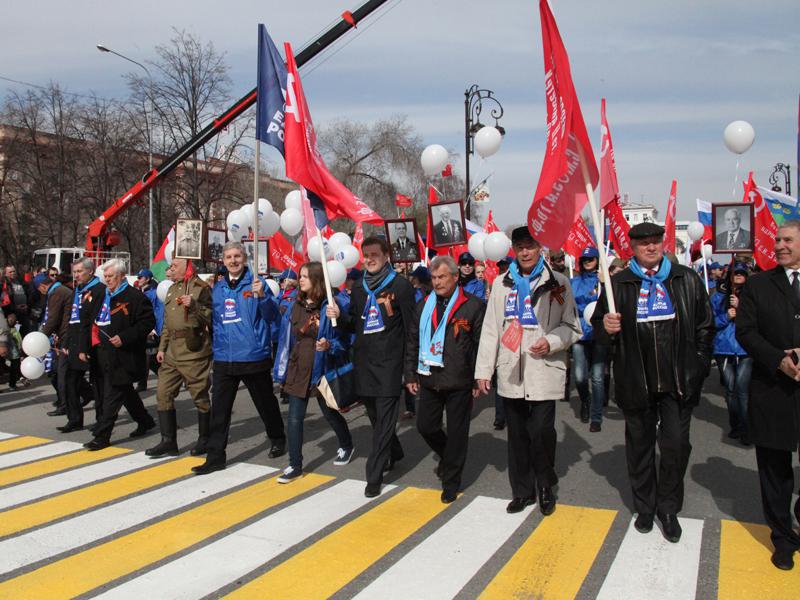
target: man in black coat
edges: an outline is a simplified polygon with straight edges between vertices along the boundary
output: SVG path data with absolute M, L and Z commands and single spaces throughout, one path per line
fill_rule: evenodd
M 38 292 L 44 300 L 44 307 L 41 330 L 48 338 L 52 338 L 52 344 L 55 349 L 53 361 L 53 369 L 55 373 L 55 383 L 57 394 L 56 410 L 48 414 L 55 416 L 66 414 L 66 386 L 68 363 L 67 356 L 63 354 L 63 345 L 65 340 L 70 317 L 73 293 L 70 289 L 54 279 L 40 274 L 34 280 Z
M 366 469 L 367 485 L 365 491 L 367 498 L 379 495 L 385 469 L 389 470 L 405 455 L 395 432 L 399 409 L 399 398 L 401 393 L 406 333 L 413 319 L 414 291 L 410 283 L 393 271 L 389 262 L 390 247 L 384 238 L 370 237 L 362 243 L 364 278 L 353 286 L 349 310 L 342 314 L 335 303 L 327 307 L 327 317 L 339 319 L 338 326 L 356 335 L 353 350 L 353 358 L 356 395 L 362 399 L 373 427 L 373 446 L 367 461 Z
M 440 460 L 436 471 L 442 481 L 443 491 L 440 499 L 446 504 L 455 501 L 461 484 L 461 476 L 466 460 L 472 402 L 478 391 L 473 379 L 485 308 L 485 302 L 465 292 L 459 284 L 459 269 L 451 256 L 437 257 L 431 263 L 433 294 L 419 301 L 409 328 L 406 344 L 405 375 L 406 386 L 411 394 L 420 396 L 417 408 L 417 429 Z M 442 417 L 446 410 L 447 434 L 442 429 Z
M 81 320 L 82 333 L 80 343 L 80 358 L 87 361 L 90 353 L 94 354 L 100 369 L 101 377 L 98 387 L 102 390 L 102 395 L 97 397 L 103 404 L 101 418 L 94 430 L 94 439 L 83 445 L 93 452 L 108 447 L 112 431 L 119 411 L 124 405 L 139 427 L 130 436 L 139 438 L 155 426 L 155 422 L 144 406 L 134 387 L 146 366 L 146 338 L 156 325 L 151 303 L 143 293 L 127 283 L 125 264 L 115 258 L 105 264 L 103 273 L 106 289 L 96 311 Z
M 704 379 L 708 374 L 715 331 L 712 310 L 707 293 L 697 274 L 686 266 L 671 264 L 664 255 L 663 228 L 653 223 L 642 223 L 631 228 L 630 235 L 634 254 L 629 267 L 611 278 L 617 312 L 609 313 L 606 295 L 602 294 L 592 319 L 596 343 L 613 346 L 616 401 L 623 412 L 626 424 L 626 457 L 636 513 L 635 529 L 644 534 L 652 529 L 654 514 L 658 515 L 665 539 L 674 543 L 679 540 L 682 532 L 677 516 L 683 505 L 684 478 L 691 450 L 689 433 L 692 409 L 697 404 Z M 660 464 L 656 470 L 655 453 L 656 441 L 660 451 Z
M 754 360 L 748 408 L 748 425 L 751 440 L 755 445 L 763 508 L 775 550 L 771 561 L 777 568 L 788 570 L 793 568 L 793 555 L 800 547 L 800 536 L 794 531 L 790 508 L 794 485 L 792 454 L 798 451 L 800 436 L 800 368 L 797 364 L 800 350 L 800 221 L 789 220 L 777 230 L 775 250 L 778 267 L 750 277 L 740 294 L 736 323 L 736 339 Z M 800 500 L 794 506 L 795 516 L 800 523 Z

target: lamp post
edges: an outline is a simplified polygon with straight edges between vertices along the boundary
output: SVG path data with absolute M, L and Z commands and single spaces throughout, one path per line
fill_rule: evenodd
M 149 91 L 148 95 L 151 114 L 155 112 L 152 91 L 153 80 L 152 75 L 146 66 L 102 44 L 95 45 L 100 52 L 113 54 L 127 61 L 136 65 L 145 71 L 147 75 L 149 83 Z M 152 260 L 154 256 L 153 206 L 153 190 L 151 185 L 148 191 L 148 261 Z M 151 117 L 145 111 L 148 147 L 148 173 L 152 172 L 153 168 L 152 137 Z
M 769 177 L 769 181 L 772 186 L 772 191 L 782 192 L 785 188 L 785 193 L 790 196 L 791 192 L 791 177 L 790 172 L 791 168 L 789 164 L 777 163 L 772 173 Z M 781 188 L 779 177 L 783 176 L 784 189 Z
M 504 109 L 491 90 L 479 88 L 478 84 L 474 84 L 465 91 L 465 169 L 465 209 L 467 218 L 471 217 L 470 202 L 472 189 L 470 182 L 470 156 L 474 154 L 474 135 L 485 125 L 480 122 L 480 116 L 483 109 L 483 100 L 497 105 L 492 108 L 490 115 L 495 121 L 495 126 L 501 134 L 505 135 L 505 129 L 498 124 L 504 113 Z

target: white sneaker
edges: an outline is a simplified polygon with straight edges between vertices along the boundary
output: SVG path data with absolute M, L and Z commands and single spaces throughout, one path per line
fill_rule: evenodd
M 354 447 L 348 450 L 341 448 L 337 449 L 337 457 L 333 463 L 336 466 L 342 466 L 346 465 L 351 461 L 354 454 Z
M 294 468 L 290 466 L 285 469 L 280 477 L 278 477 L 277 482 L 281 484 L 289 483 L 301 477 L 302 477 L 302 470 Z

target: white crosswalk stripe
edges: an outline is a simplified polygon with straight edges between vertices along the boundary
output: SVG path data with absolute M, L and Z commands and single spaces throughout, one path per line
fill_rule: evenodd
M 15 434 L 0 432 L 0 441 L 12 438 L 17 437 Z
M 81 444 L 70 442 L 55 442 L 3 454 L 0 454 L 0 469 L 14 466 L 37 460 L 39 460 L 82 449 Z

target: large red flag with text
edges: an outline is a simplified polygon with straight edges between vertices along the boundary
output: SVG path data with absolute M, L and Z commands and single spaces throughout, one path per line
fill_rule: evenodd
M 544 245 L 553 248 L 562 247 L 574 222 L 579 216 L 587 200 L 585 183 L 581 167 L 583 161 L 591 186 L 596 187 L 599 177 L 591 145 L 572 80 L 568 56 L 549 6 L 547 0 L 540 0 L 540 10 L 544 55 L 545 89 L 547 113 L 547 141 L 541 173 L 532 204 L 528 212 L 528 226 L 533 236 Z
M 600 208 L 603 209 L 610 203 L 614 201 L 618 201 L 620 197 L 612 139 L 609 126 L 606 115 L 606 101 L 604 97 L 601 100 L 601 137 L 600 160 L 600 172 L 599 176 L 600 188 Z
M 291 269 L 297 272 L 299 268 L 304 262 L 303 255 L 295 250 L 291 242 L 287 240 L 281 232 L 276 232 L 269 240 L 269 245 L 270 265 L 271 269 L 281 271 L 287 269 Z
M 288 71 L 285 113 L 285 152 L 286 176 L 311 191 L 322 200 L 329 219 L 343 217 L 359 223 L 363 222 L 383 224 L 382 218 L 349 190 L 330 173 L 318 149 L 314 127 L 290 44 L 285 43 L 285 51 Z
M 609 239 L 613 245 L 615 251 L 620 258 L 624 260 L 629 260 L 633 255 L 629 234 L 630 226 L 625 217 L 617 199 L 607 205 L 605 209 L 605 214 L 609 229 Z
M 582 217 L 578 217 L 574 222 L 568 233 L 567 239 L 564 245 L 564 251 L 572 256 L 576 262 L 585 248 L 589 246 L 596 246 L 592 235 Z
M 676 204 L 677 184 L 676 180 L 673 180 L 667 207 L 665 226 L 664 247 L 664 251 L 675 254 L 676 250 Z
M 748 180 L 744 184 L 744 193 L 743 202 L 753 202 L 755 215 L 754 256 L 759 267 L 763 270 L 771 269 L 777 266 L 774 249 L 777 230 L 777 225 L 772 214 L 759 191 L 753 178 L 753 173 L 750 171 Z

